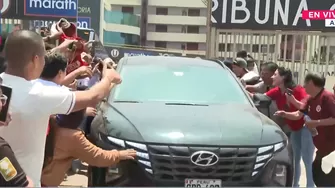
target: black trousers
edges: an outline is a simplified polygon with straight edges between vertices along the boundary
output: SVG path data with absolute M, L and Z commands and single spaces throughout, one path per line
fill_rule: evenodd
M 329 174 L 325 174 L 322 170 L 321 165 L 321 159 L 315 159 L 312 165 L 313 172 L 313 176 L 314 182 L 317 187 L 335 187 L 335 169 L 333 168 Z

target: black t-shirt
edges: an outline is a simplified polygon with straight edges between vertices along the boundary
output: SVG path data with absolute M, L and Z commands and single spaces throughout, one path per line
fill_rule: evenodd
M 24 187 L 28 186 L 29 183 L 26 176 L 15 157 L 15 156 L 12 150 L 9 145 L 4 139 L 0 137 L 0 187 L 8 186 L 9 187 Z

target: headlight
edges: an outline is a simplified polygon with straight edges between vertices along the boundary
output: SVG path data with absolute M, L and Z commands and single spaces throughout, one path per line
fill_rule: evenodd
M 273 156 L 274 156 L 275 152 L 277 152 L 284 148 L 285 144 L 282 142 L 276 144 L 262 147 L 259 148 L 258 151 L 255 163 L 254 170 L 252 173 L 252 176 L 254 176 L 258 174 L 258 173 L 262 168 L 264 166 L 268 163 Z
M 285 165 L 277 164 L 276 165 L 273 172 L 273 178 L 275 182 L 282 186 L 286 186 L 287 176 L 287 167 Z
M 145 171 L 146 171 L 151 174 L 153 173 L 151 165 L 150 158 L 148 152 L 147 146 L 144 144 L 128 141 L 127 141 L 109 136 L 108 135 L 108 140 L 114 144 L 122 147 L 123 148 L 131 148 L 136 150 L 137 151 L 136 156 L 137 154 L 137 161 L 144 167 Z

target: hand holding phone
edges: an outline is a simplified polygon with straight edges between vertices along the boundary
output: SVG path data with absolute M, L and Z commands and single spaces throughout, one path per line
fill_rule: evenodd
M 285 92 L 287 95 L 292 96 L 293 94 L 293 90 L 288 88 L 287 88 Z
M 1 110 L 0 115 L 0 120 L 1 124 L 0 125 L 4 125 L 10 121 L 11 120 L 10 116 L 8 112 L 9 108 L 9 104 L 11 99 L 12 92 L 12 88 L 11 88 L 7 86 L 1 85 L 0 100 L 1 105 L 0 106 Z

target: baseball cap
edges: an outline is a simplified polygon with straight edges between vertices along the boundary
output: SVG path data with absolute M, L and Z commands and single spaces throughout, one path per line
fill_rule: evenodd
M 247 72 L 249 72 L 247 68 L 247 61 L 243 58 L 237 57 L 239 58 L 236 58 L 233 62 L 233 64 L 241 68 L 242 68 Z

